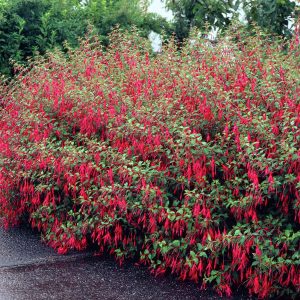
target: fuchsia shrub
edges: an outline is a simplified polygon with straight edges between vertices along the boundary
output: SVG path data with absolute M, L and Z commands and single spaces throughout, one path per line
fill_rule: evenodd
M 234 43 L 227 39 L 213 47 L 205 41 L 197 38 L 178 52 L 171 41 L 160 54 L 153 57 L 147 42 L 134 33 L 130 35 L 116 31 L 112 34 L 110 48 L 104 51 L 95 41 L 85 41 L 78 50 L 68 53 L 67 60 L 60 52 L 36 61 L 30 71 L 18 76 L 2 95 L 0 126 L 0 207 L 7 226 L 17 224 L 22 216 L 29 216 L 31 225 L 41 231 L 45 241 L 60 253 L 65 253 L 70 249 L 84 250 L 91 241 L 98 245 L 99 252 L 108 251 L 121 262 L 127 258 L 135 258 L 149 266 L 158 275 L 169 271 L 183 279 L 192 279 L 202 285 L 212 284 L 219 293 L 228 295 L 239 286 L 247 288 L 249 292 L 263 298 L 277 294 L 298 295 L 300 287 L 299 263 L 300 219 L 300 129 L 299 44 L 295 38 L 282 50 L 280 44 L 258 36 L 246 37 Z

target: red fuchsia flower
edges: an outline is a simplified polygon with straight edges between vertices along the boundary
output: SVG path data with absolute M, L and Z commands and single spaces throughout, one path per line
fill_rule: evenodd
M 257 294 L 260 292 L 260 281 L 258 277 L 259 276 L 255 276 L 253 282 L 253 291 L 256 295 Z
M 258 257 L 261 257 L 262 253 L 258 246 L 256 246 L 256 248 L 255 252 Z
M 64 247 L 59 247 L 57 250 L 58 254 L 66 254 L 68 252 L 68 248 L 66 246 Z

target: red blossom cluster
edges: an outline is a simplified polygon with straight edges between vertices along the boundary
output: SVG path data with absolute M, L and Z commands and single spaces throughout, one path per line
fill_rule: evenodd
M 299 264 L 300 260 L 300 128 L 299 43 L 296 37 L 287 44 L 259 36 L 230 36 L 213 46 L 195 36 L 193 45 L 188 43 L 179 51 L 172 42 L 164 46 L 162 53 L 153 55 L 147 41 L 135 34 L 127 34 L 116 31 L 112 34 L 110 46 L 105 50 L 94 40 L 83 41 L 80 48 L 66 55 L 57 52 L 35 62 L 30 71 L 20 74 L 2 94 L 0 116 L 0 209 L 7 226 L 17 224 L 23 216 L 28 217 L 32 226 L 38 228 L 49 245 L 62 254 L 71 249 L 83 250 L 91 243 L 98 244 L 99 254 L 107 250 L 121 262 L 127 258 L 135 258 L 147 265 L 157 274 L 174 273 L 184 280 L 190 279 L 203 285 L 212 284 L 220 294 L 232 295 L 232 290 L 241 285 L 262 298 L 279 293 L 289 296 L 299 294 L 300 284 Z M 231 55 L 223 55 L 224 44 Z

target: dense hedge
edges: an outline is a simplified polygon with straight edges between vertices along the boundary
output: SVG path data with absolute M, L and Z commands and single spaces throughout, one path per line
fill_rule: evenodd
M 247 287 L 249 293 L 264 297 L 276 294 L 296 295 L 300 288 L 299 266 L 300 216 L 300 138 L 299 41 L 296 36 L 288 45 L 259 35 L 244 37 L 237 33 L 213 46 L 195 36 L 179 53 L 172 42 L 164 47 L 162 54 L 152 57 L 149 44 L 135 33 L 129 34 L 112 33 L 110 48 L 104 52 L 95 40 L 85 40 L 79 49 L 69 54 L 67 59 L 58 52 L 35 62 L 31 70 L 22 74 L 8 87 L 2 87 L 0 130 L 0 212 L 4 214 L 7 226 L 17 224 L 22 216 L 29 216 L 30 223 L 41 231 L 45 241 L 60 253 L 65 253 L 70 249 L 84 250 L 92 241 L 98 245 L 99 252 L 108 251 L 122 262 L 125 258 L 135 258 L 148 265 L 159 275 L 170 271 L 184 279 L 192 279 L 205 287 L 207 283 L 213 284 L 218 292 L 228 295 L 239 286 Z

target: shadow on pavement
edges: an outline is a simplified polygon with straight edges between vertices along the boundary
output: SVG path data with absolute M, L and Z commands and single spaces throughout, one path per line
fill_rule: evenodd
M 0 300 L 71 299 L 99 299 L 103 300 L 114 299 L 122 300 L 139 299 L 179 299 L 203 299 L 207 300 L 220 299 L 218 295 L 209 291 L 200 291 L 196 284 L 178 281 L 173 276 L 159 277 L 153 277 L 145 267 L 136 267 L 132 263 L 128 263 L 121 267 L 112 259 L 104 257 L 93 256 L 91 252 L 81 253 L 74 253 L 64 256 L 60 256 L 41 242 L 38 234 L 34 233 L 29 228 L 21 227 L 8 230 L 0 229 Z M 241 295 L 230 299 L 250 299 Z

